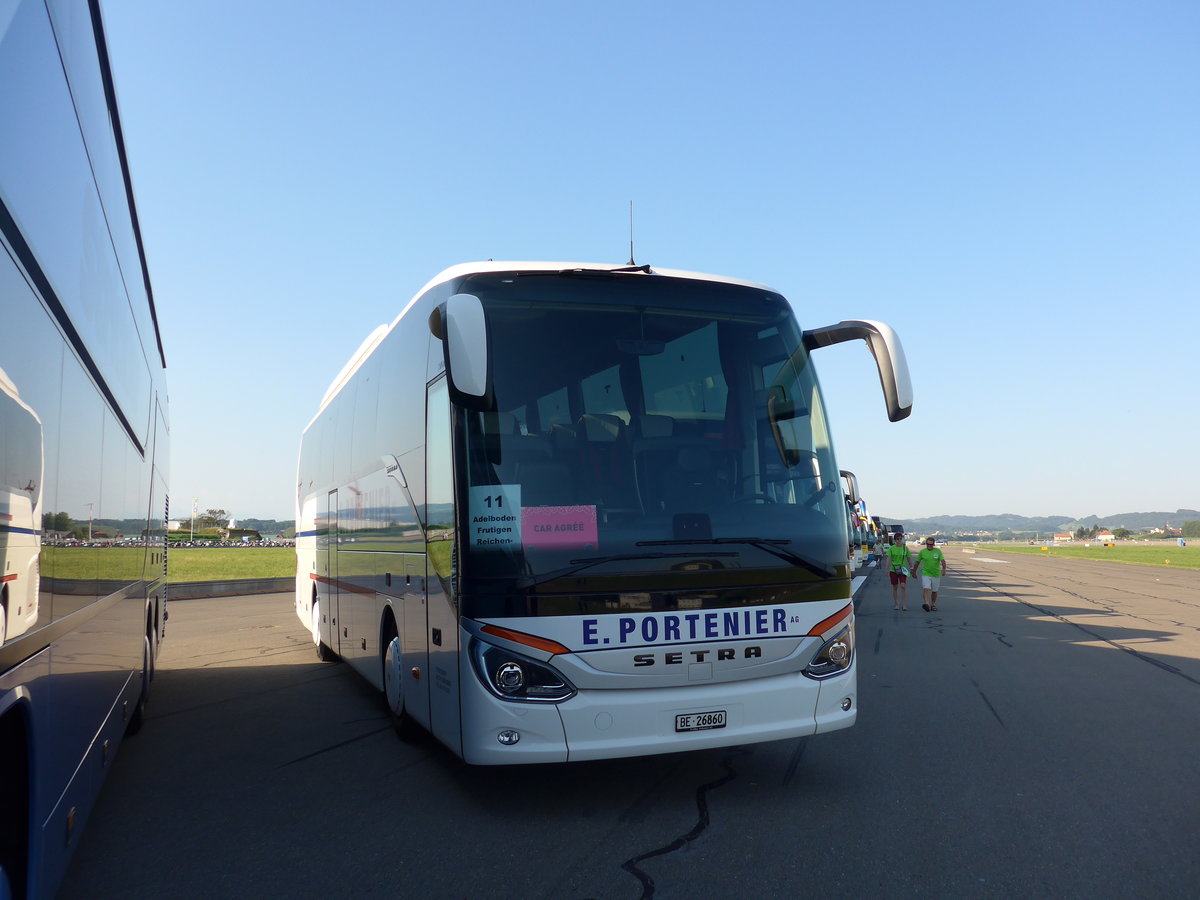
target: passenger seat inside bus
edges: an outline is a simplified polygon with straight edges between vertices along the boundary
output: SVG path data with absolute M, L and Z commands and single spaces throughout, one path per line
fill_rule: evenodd
M 636 486 L 631 446 L 624 419 L 612 414 L 584 414 L 578 421 L 576 431 L 579 448 L 581 494 L 585 502 L 594 502 L 606 519 L 631 515 L 641 511 Z
M 727 476 L 720 471 L 719 459 L 709 448 L 698 446 L 686 446 L 679 449 L 674 463 L 664 471 L 662 482 L 662 501 L 666 510 L 672 513 L 710 511 L 728 504 L 732 499 L 732 492 Z
M 675 419 L 670 416 L 655 414 L 643 414 L 634 418 L 635 432 L 632 442 L 632 454 L 638 491 L 643 505 L 648 512 L 663 512 L 662 486 L 664 474 L 675 462 L 679 448 L 675 441 Z
M 523 434 L 514 415 L 501 413 L 506 431 L 503 435 L 504 476 L 521 485 L 521 506 L 555 506 L 574 505 L 578 503 L 576 484 L 577 450 L 574 430 L 567 426 L 558 424 L 552 426 L 547 434 Z
M 550 439 L 545 436 L 524 433 L 517 417 L 510 413 L 499 412 L 496 417 L 500 446 L 500 463 L 496 467 L 496 476 L 502 484 L 516 483 L 523 485 L 521 500 L 522 505 L 563 505 L 573 502 L 573 487 L 569 467 L 552 459 L 552 447 Z

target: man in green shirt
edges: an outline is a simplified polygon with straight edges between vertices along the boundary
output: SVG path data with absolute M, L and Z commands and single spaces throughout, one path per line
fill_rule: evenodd
M 918 553 L 912 568 L 912 577 L 917 577 L 919 568 L 924 601 L 921 608 L 926 611 L 938 611 L 937 598 L 941 577 L 945 576 L 946 568 L 945 557 L 941 550 L 935 547 L 935 540 L 932 536 L 925 540 L 925 547 Z
M 888 564 L 889 579 L 892 587 L 894 609 L 907 610 L 906 588 L 907 574 L 911 564 L 911 556 L 903 535 L 895 534 L 891 546 L 887 547 L 886 556 Z

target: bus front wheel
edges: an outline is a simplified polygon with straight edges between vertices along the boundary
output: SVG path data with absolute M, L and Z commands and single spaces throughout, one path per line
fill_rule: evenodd
M 153 654 L 149 633 L 144 636 L 143 649 L 143 661 L 140 690 L 134 709 L 126 728 L 126 732 L 131 735 L 137 734 L 141 729 L 144 723 L 145 711 L 153 670 Z
M 389 617 L 384 633 L 382 666 L 383 670 L 384 698 L 389 718 L 397 734 L 404 737 L 408 732 L 409 719 L 405 711 L 403 694 L 402 651 L 399 638 L 394 624 Z
M 329 646 L 322 640 L 320 627 L 321 617 L 320 602 L 314 598 L 312 605 L 312 633 L 318 659 L 325 661 L 331 661 L 335 659 L 335 655 Z

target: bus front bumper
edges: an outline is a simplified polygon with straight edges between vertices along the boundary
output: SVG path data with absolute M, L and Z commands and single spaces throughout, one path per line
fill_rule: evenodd
M 462 721 L 481 723 L 476 729 L 463 729 L 463 755 L 468 763 L 488 765 L 594 760 L 678 752 L 802 737 L 853 726 L 857 715 L 856 664 L 842 674 L 819 682 L 796 672 L 731 683 L 678 687 L 607 690 L 586 690 L 559 704 L 518 704 L 501 700 L 481 691 L 471 691 Z

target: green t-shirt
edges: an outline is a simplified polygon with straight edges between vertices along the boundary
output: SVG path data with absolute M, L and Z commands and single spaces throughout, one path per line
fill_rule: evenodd
M 917 556 L 916 562 L 921 568 L 921 574 L 926 576 L 935 577 L 940 577 L 942 573 L 941 568 L 941 564 L 944 557 L 942 552 L 939 549 L 926 547 L 921 549 Z
M 908 547 L 902 544 L 894 544 L 887 549 L 887 554 L 890 564 L 890 570 L 899 573 L 903 573 L 907 572 L 910 558 L 910 553 Z

